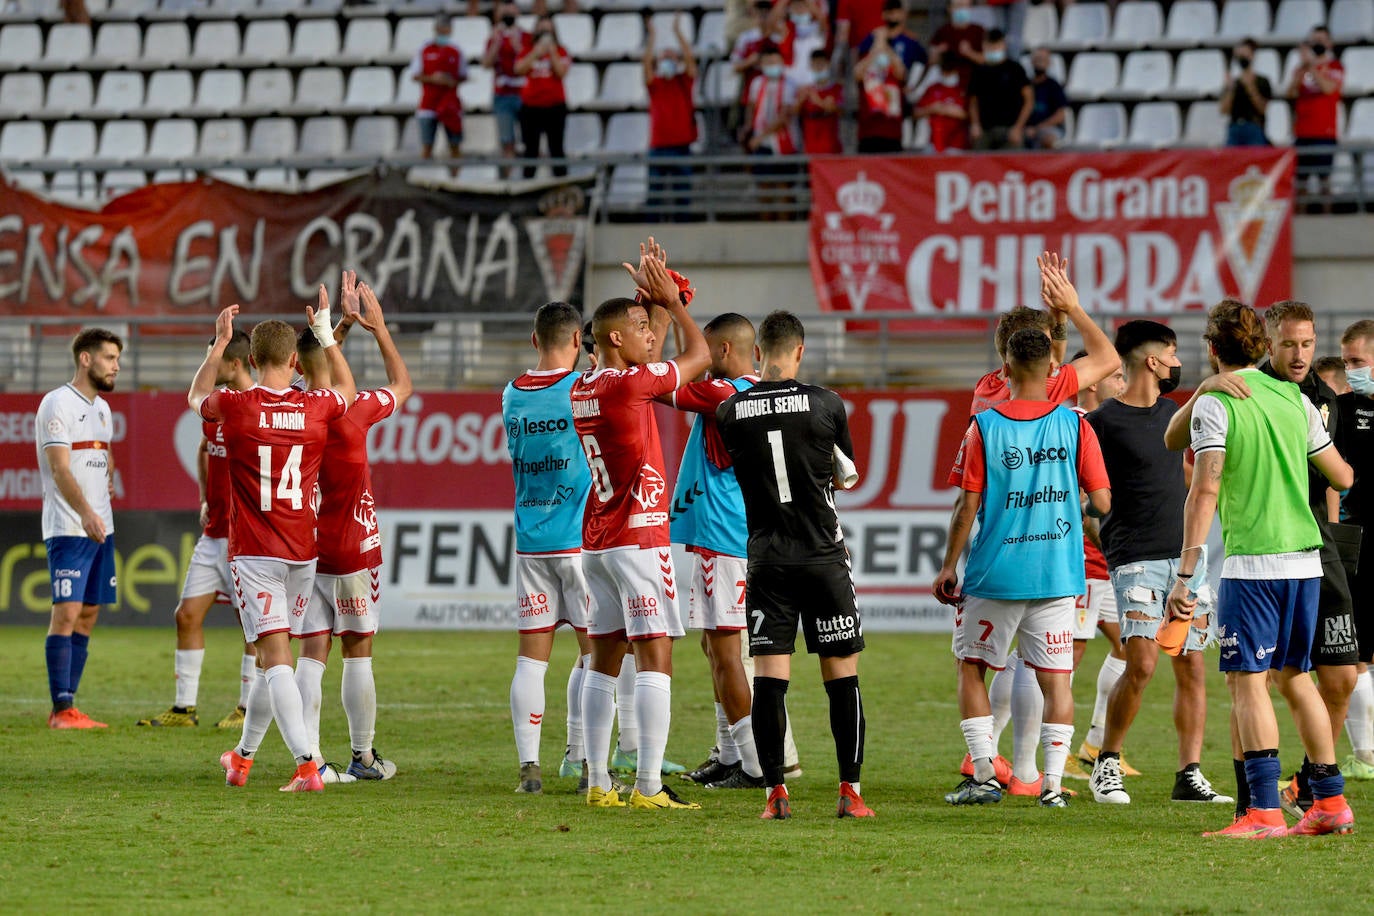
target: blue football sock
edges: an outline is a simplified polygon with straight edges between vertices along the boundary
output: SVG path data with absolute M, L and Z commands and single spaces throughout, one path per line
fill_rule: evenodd
M 1276 809 L 1280 808 L 1278 781 L 1281 775 L 1280 762 L 1276 750 L 1269 752 L 1247 752 L 1245 762 L 1246 779 L 1250 790 L 1252 807 L 1262 809 Z M 1252 753 L 1263 753 L 1267 756 L 1251 756 Z
M 72 640 L 71 636 L 48 635 L 45 642 L 45 651 L 50 693 L 54 710 L 60 710 L 72 706 L 73 691 L 69 687 L 72 656 Z
M 1332 798 L 1344 794 L 1344 778 L 1336 764 L 1312 764 L 1309 781 L 1314 799 Z
M 69 685 L 73 701 L 78 689 L 88 656 L 89 635 L 74 632 L 70 637 L 71 647 Z

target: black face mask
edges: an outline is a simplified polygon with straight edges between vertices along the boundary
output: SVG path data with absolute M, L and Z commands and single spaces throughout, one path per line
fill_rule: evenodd
M 1181 365 L 1168 367 L 1169 371 L 1169 377 L 1165 379 L 1157 379 L 1159 386 L 1160 394 L 1166 395 L 1174 391 L 1178 388 L 1181 381 Z
M 1311 45 L 1311 51 L 1315 56 L 1320 57 L 1326 54 L 1328 49 L 1326 45 L 1318 43 Z
M 1253 60 L 1249 57 L 1236 57 L 1235 60 L 1236 64 L 1243 69 L 1248 69 L 1252 66 Z
M 1034 67 L 1033 70 L 1033 75 L 1038 78 L 1044 77 L 1047 73 L 1047 69 L 1042 67 Z
M 502 22 L 507 28 L 515 25 L 518 17 L 508 15 L 502 17 Z

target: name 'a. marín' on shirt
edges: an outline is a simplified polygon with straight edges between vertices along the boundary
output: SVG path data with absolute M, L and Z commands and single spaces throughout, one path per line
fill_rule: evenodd
M 595 398 L 584 400 L 573 400 L 571 406 L 573 418 L 587 418 L 600 416 L 600 412 L 599 399 Z
M 259 428 L 268 429 L 277 429 L 302 431 L 306 428 L 305 424 L 306 416 L 303 411 L 281 412 L 270 412 L 262 411 L 260 415 Z
M 771 399 L 743 399 L 738 402 L 735 409 L 736 419 L 745 419 L 758 416 L 810 411 L 810 398 L 804 394 L 778 396 Z

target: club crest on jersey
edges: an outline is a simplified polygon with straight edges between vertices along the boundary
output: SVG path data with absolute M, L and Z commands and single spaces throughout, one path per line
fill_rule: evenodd
M 377 530 L 377 520 L 375 500 L 370 491 L 365 489 L 354 512 L 354 520 L 368 532 Z
M 647 370 L 652 374 L 659 377 L 666 376 L 669 370 L 669 365 L 665 362 L 653 362 L 646 365 Z
M 646 464 L 642 468 L 637 482 L 632 491 L 632 496 L 642 509 L 649 509 L 655 507 L 666 490 L 666 483 L 663 477 L 651 466 Z

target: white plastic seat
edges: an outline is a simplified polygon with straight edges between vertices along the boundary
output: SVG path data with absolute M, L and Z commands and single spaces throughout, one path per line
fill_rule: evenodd
M 339 60 L 343 63 L 363 64 L 386 57 L 390 53 L 392 45 L 391 27 L 387 20 L 380 18 L 357 18 L 349 21 L 344 34 L 343 45 Z
M 100 204 L 100 193 L 97 173 L 82 169 L 65 169 L 54 172 L 50 183 L 49 194 L 56 200 L 66 203 L 94 206 Z
M 168 63 L 179 63 L 189 60 L 191 53 L 191 44 L 186 22 L 156 22 L 148 25 L 144 33 L 143 60 L 147 64 Z
M 96 35 L 91 59 L 93 63 L 115 65 L 135 63 L 141 55 L 143 39 L 140 27 L 136 23 L 120 22 L 108 22 L 101 25 Z
M 255 120 L 249 133 L 248 154 L 253 157 L 280 158 L 295 156 L 297 149 L 297 133 L 295 123 L 292 119 L 283 117 L 269 117 Z
M 1266 120 L 1265 133 L 1272 144 L 1284 146 L 1292 144 L 1291 112 L 1287 101 L 1275 99 L 1270 101 L 1266 107 Z
M 717 60 L 708 65 L 702 78 L 697 81 L 696 90 L 702 103 L 711 106 L 727 106 L 734 103 L 738 98 L 741 90 L 741 79 L 727 60 Z
M 101 129 L 96 158 L 106 160 L 134 161 L 143 158 L 146 154 L 148 138 L 146 123 L 138 120 L 113 120 L 105 123 Z
M 171 118 L 155 121 L 148 147 L 148 157 L 155 159 L 183 159 L 195 156 L 198 144 L 196 124 L 193 120 Z
M 598 75 L 596 65 L 588 63 L 573 63 L 569 69 L 563 80 L 568 107 L 575 110 L 586 106 L 597 97 Z
M 1047 75 L 1059 82 L 1063 86 L 1067 76 L 1067 68 L 1064 55 L 1057 52 L 1050 52 L 1050 63 Z M 1028 75 L 1032 72 L 1031 53 L 1027 52 L 1021 55 L 1019 62 Z M 929 143 L 927 135 L 924 143 Z
M 607 194 L 607 207 L 616 210 L 638 209 L 644 206 L 648 193 L 648 186 L 647 168 L 644 164 L 619 164 L 613 168 Z
M 110 18 L 135 18 L 156 12 L 157 6 L 157 0 L 109 0 L 106 16 Z
M 209 0 L 209 15 L 224 18 L 231 18 L 255 10 L 258 0 Z M 168 0 L 163 0 L 165 8 Z
M 144 104 L 145 81 L 142 73 L 125 71 L 110 71 L 103 74 L 98 85 L 93 110 L 105 114 L 123 114 L 139 110 Z
M 339 68 L 325 66 L 303 69 L 299 75 L 292 109 L 298 112 L 311 111 L 327 112 L 336 109 L 343 104 L 345 85 L 343 73 Z
M 1085 52 L 1075 55 L 1069 65 L 1068 76 L 1064 86 L 1066 94 L 1073 98 L 1096 99 L 1115 90 L 1119 82 L 1120 61 L 1116 54 L 1111 52 Z
M 302 155 L 325 157 L 342 155 L 347 149 L 347 132 L 344 119 L 334 116 L 321 116 L 306 119 L 301 130 L 298 143 L 298 152 Z
M 1129 135 L 1127 139 L 1128 145 L 1159 148 L 1175 145 L 1181 137 L 1181 118 L 1178 105 L 1172 101 L 1143 102 L 1135 107 L 1131 114 Z
M 237 109 L 243 105 L 244 85 L 243 71 L 235 69 L 203 70 L 198 79 L 196 99 L 192 109 L 192 114 L 211 115 Z
M 1208 43 L 1217 31 L 1217 8 L 1213 0 L 1175 0 L 1169 8 L 1164 35 L 1152 44 L 1168 47 L 1190 47 Z
M 281 112 L 291 107 L 294 99 L 294 85 L 289 70 L 275 68 L 258 68 L 249 71 L 243 104 L 245 111 L 252 113 Z
M 1307 36 L 1312 27 L 1324 23 L 1326 16 L 1326 4 L 1321 0 L 1280 0 L 1274 19 L 1272 30 L 1268 37 L 1270 41 L 1286 42 L 1297 41 Z
M 315 190 L 349 177 L 349 171 L 345 169 L 335 168 L 310 169 L 304 176 L 304 186 L 306 190 Z
M 1027 5 L 1023 33 L 1023 46 L 1030 49 L 1055 43 L 1060 29 L 1060 19 L 1057 7 L 1052 3 L 1041 3 L 1037 5 Z
M 44 104 L 44 86 L 42 77 L 36 73 L 8 73 L 0 77 L 0 116 L 7 120 L 21 116 L 31 116 L 42 109 Z
M 461 149 L 464 154 L 475 156 L 493 156 L 500 152 L 495 118 L 491 115 L 475 115 L 464 117 L 464 133 Z
M 88 111 L 93 105 L 94 91 L 91 75 L 85 72 L 78 72 L 56 73 L 49 78 L 45 106 L 49 115 L 64 112 L 69 115 Z
M 671 47 L 676 48 L 678 44 L 674 31 L 674 23 L 680 13 L 676 11 L 660 11 L 652 14 L 651 19 L 654 30 L 656 44 L 655 51 Z M 696 34 L 695 21 L 691 15 L 682 15 L 680 22 L 683 33 L 689 45 L 694 45 Z
M 23 189 L 40 193 L 46 193 L 48 188 L 47 176 L 43 171 L 27 169 L 3 169 L 4 172 L 15 186 Z
M 698 26 L 695 44 L 696 53 L 702 57 L 716 57 L 728 53 L 730 49 L 726 35 L 726 17 L 723 12 L 712 11 L 705 14 Z
M 399 133 L 396 120 L 393 116 L 365 116 L 357 119 L 353 125 L 349 145 L 349 151 L 354 154 L 385 156 L 391 155 L 396 151 L 399 140 Z
M 490 110 L 492 106 L 493 88 L 492 71 L 486 68 L 473 68 L 468 71 L 468 77 L 460 84 L 458 89 L 460 100 L 465 111 L 484 110 Z
M 141 169 L 131 168 L 107 169 L 101 176 L 101 192 L 104 198 L 110 199 L 148 185 L 147 173 Z
M 10 23 L 0 28 L 0 61 L 7 67 L 36 63 L 42 58 L 43 48 L 43 40 L 40 28 L 32 24 Z
M 1109 12 L 1107 4 L 1098 2 L 1091 3 L 1074 3 L 1063 12 L 1058 40 L 1060 46 L 1084 48 L 1094 46 L 1106 40 L 1109 34 Z
M 1164 15 L 1158 0 L 1125 0 L 1116 6 L 1110 38 L 1100 44 L 1104 47 L 1131 49 L 1151 46 L 1163 35 Z
M 70 120 L 57 122 L 53 126 L 49 141 L 48 158 L 60 160 L 83 161 L 94 156 L 97 146 L 97 131 L 94 123 L 89 121 Z
M 1212 147 L 1225 145 L 1227 130 L 1227 119 L 1221 113 L 1216 101 L 1209 99 L 1192 103 L 1189 107 L 1185 116 L 1182 143 L 1187 146 Z
M 433 19 L 426 17 L 406 17 L 397 22 L 390 51 L 392 60 L 409 62 L 419 50 L 430 40 L 434 33 Z M 468 60 L 469 66 L 474 62 Z
M 1267 0 L 1225 0 L 1221 10 L 1221 16 L 1216 39 L 1219 43 L 1232 44 L 1243 38 L 1250 37 L 1259 40 L 1270 32 L 1270 12 Z
M 201 126 L 198 154 L 203 157 L 212 158 L 232 158 L 242 156 L 246 145 L 246 133 L 243 120 L 235 118 L 206 120 Z
M 0 128 L 0 160 L 8 163 L 28 161 L 45 158 L 47 145 L 46 132 L 42 123 L 31 121 L 9 121 Z
M 1127 122 L 1125 107 L 1119 103 L 1091 103 L 1083 106 L 1077 113 L 1077 131 L 1074 142 L 1080 146 L 1111 147 L 1119 144 L 1126 138 Z
M 194 86 L 191 74 L 187 71 L 179 70 L 160 70 L 152 73 L 148 78 L 147 92 L 141 113 L 146 115 L 161 114 L 172 116 L 184 113 L 192 107 L 194 98 Z
M 395 82 L 393 72 L 389 67 L 360 67 L 352 70 L 349 75 L 342 108 L 348 111 L 370 111 L 389 105 L 395 93 Z
M 570 157 L 581 157 L 593 154 L 600 150 L 602 139 L 602 125 L 600 116 L 594 113 L 572 113 L 568 119 L 565 130 L 565 153 Z
M 620 112 L 611 116 L 606 126 L 604 138 L 604 150 L 609 153 L 643 153 L 648 150 L 649 138 L 649 120 L 646 112 Z
M 1328 24 L 1334 40 L 1341 43 L 1360 41 L 1367 41 L 1374 38 L 1374 4 L 1366 0 L 1334 0 L 1330 9 Z
M 1275 95 L 1282 94 L 1285 85 L 1281 82 L 1281 74 L 1282 64 L 1277 51 L 1273 48 L 1264 47 L 1257 50 L 1254 56 L 1254 68 L 1257 74 L 1265 76 L 1270 82 Z
M 645 39 L 642 18 L 638 13 L 608 13 L 602 17 L 598 25 L 595 44 L 591 52 L 596 56 L 610 59 L 626 57 L 635 57 L 641 55 Z
M 86 61 L 91 57 L 93 41 L 91 27 L 85 24 L 61 23 L 53 26 L 49 32 L 42 63 L 45 68 L 64 69 Z
M 1341 62 L 1345 70 L 1343 94 L 1347 96 L 1360 96 L 1374 93 L 1374 47 L 1351 47 L 1341 55 Z
M 559 13 L 554 15 L 553 22 L 556 34 L 561 45 L 571 56 L 576 57 L 587 53 L 592 49 L 595 29 L 592 17 L 588 13 Z
M 1204 98 L 1216 95 L 1222 87 L 1225 76 L 1225 57 L 1219 49 L 1191 49 L 1181 52 L 1177 59 L 1172 90 L 1173 94 L 1189 98 Z
M 254 187 L 262 190 L 292 193 L 297 192 L 299 185 L 299 180 L 295 169 L 277 166 L 272 166 L 259 169 L 254 173 L 252 182 Z
M 1119 86 L 1115 94 L 1126 97 L 1139 98 L 1148 98 L 1160 95 L 1168 91 L 1173 79 L 1173 67 L 1171 55 L 1166 51 L 1133 51 L 1128 54 L 1125 61 Z
M 243 40 L 243 63 L 252 63 L 271 64 L 289 57 L 291 42 L 291 33 L 285 20 L 256 20 L 248 23 L 245 30 Z
M 1356 100 L 1351 107 L 1346 129 L 1345 139 L 1353 141 L 1367 141 L 1374 140 L 1374 99 L 1366 98 Z
M 234 22 L 202 21 L 196 30 L 191 55 L 192 60 L 201 65 L 215 65 L 235 62 L 241 55 L 241 38 L 238 26 Z
M 293 33 L 291 50 L 288 60 L 292 63 L 311 63 L 330 62 L 335 60 L 341 48 L 341 37 L 338 23 L 332 19 L 313 19 L 298 22 Z
M 402 70 L 397 79 L 396 92 L 391 105 L 399 111 L 413 111 L 418 107 L 421 96 L 421 89 L 420 84 L 414 81 L 406 70 Z
M 208 169 L 207 174 L 214 179 L 242 187 L 251 187 L 251 181 L 246 169 L 238 167 L 219 167 Z
M 481 16 L 466 16 L 453 19 L 451 40 L 458 47 L 464 58 L 471 65 L 480 60 L 492 31 L 490 18 Z
M 644 84 L 642 64 L 635 62 L 618 62 L 609 64 L 603 72 L 600 93 L 596 99 L 588 103 L 589 108 L 620 109 L 641 109 L 647 107 L 647 92 Z

